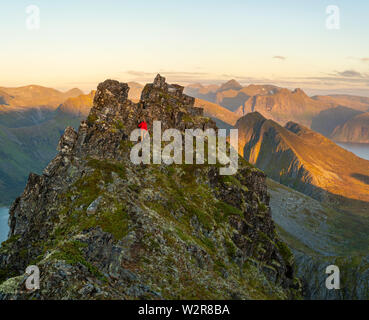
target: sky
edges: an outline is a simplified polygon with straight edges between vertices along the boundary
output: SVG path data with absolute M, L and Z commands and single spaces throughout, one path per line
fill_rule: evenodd
M 0 5 L 0 31 L 1 35 L 0 85 L 9 87 L 36 84 L 64 90 L 77 87 L 87 92 L 107 78 L 125 81 L 150 82 L 159 71 L 168 81 L 182 84 L 197 83 L 209 84 L 220 83 L 233 78 L 243 84 L 258 83 L 270 83 L 290 88 L 300 87 L 312 94 L 321 93 L 349 93 L 369 96 L 369 1 L 365 0 L 257 0 L 196 0 L 177 1 L 169 0 L 103 0 L 65 0 L 61 1 L 39 0 L 1 0 Z M 34 13 L 26 10 L 31 4 L 39 8 L 39 28 L 34 29 Z M 335 14 L 325 11 L 330 4 L 339 8 L 339 24 Z M 327 22 L 335 27 L 340 29 L 327 29 Z

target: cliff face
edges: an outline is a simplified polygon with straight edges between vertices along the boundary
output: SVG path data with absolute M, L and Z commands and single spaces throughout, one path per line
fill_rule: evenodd
M 257 95 L 248 100 L 245 104 L 238 112 L 241 116 L 251 112 L 258 112 L 268 119 L 273 120 L 279 124 L 284 125 L 290 121 L 296 122 L 308 127 L 311 125 L 313 117 L 330 106 L 325 105 L 308 97 L 303 90 L 299 89 L 292 91 L 285 89 L 281 89 L 276 92 L 272 92 L 269 94 L 261 95 Z
M 311 129 L 322 134 L 327 137 L 330 137 L 335 129 L 346 123 L 348 121 L 363 112 L 357 110 L 345 107 L 339 106 L 339 107 L 328 109 L 323 111 L 313 118 Z
M 369 299 L 369 268 L 368 251 L 369 241 L 368 237 L 369 229 L 369 218 L 356 216 L 342 212 L 315 200 L 299 192 L 268 179 L 268 187 L 271 197 L 270 205 L 272 209 L 272 215 L 280 235 L 294 252 L 298 277 L 303 281 L 304 299 L 321 300 L 342 300 L 361 299 L 365 300 Z M 327 290 L 325 283 L 327 276 L 324 270 L 331 265 L 335 265 L 340 268 L 341 276 L 341 290 Z
M 332 134 L 331 137 L 333 140 L 341 142 L 360 143 L 369 143 L 369 113 L 365 113 L 356 116 L 336 128 L 335 129 Z
M 202 109 L 194 108 L 194 99 L 183 94 L 183 87 L 168 84 L 159 76 L 144 88 L 140 102 L 136 104 L 127 99 L 129 87 L 125 84 L 109 80 L 99 85 L 89 117 L 81 123 L 78 132 L 68 127 L 58 145 L 59 153 L 40 175 L 31 174 L 23 194 L 13 204 L 10 211 L 10 237 L 0 250 L 0 298 L 5 299 L 138 299 L 245 299 L 292 298 L 298 296 L 299 282 L 294 276 L 293 257 L 286 245 L 278 239 L 270 213 L 269 202 L 264 174 L 240 159 L 240 168 L 236 176 L 219 176 L 219 166 L 201 165 L 132 165 L 129 156 L 132 145 L 128 137 L 142 119 L 147 120 L 150 132 L 154 120 L 161 120 L 163 129 L 176 128 L 183 131 L 187 128 L 216 128 L 215 123 L 202 115 Z M 25 269 L 31 264 L 39 266 L 41 273 L 41 290 L 31 293 L 24 291 Z

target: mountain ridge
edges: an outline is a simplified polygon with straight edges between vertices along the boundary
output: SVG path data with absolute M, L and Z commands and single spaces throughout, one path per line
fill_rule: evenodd
M 8 95 L 7 105 L 15 107 L 32 107 L 47 106 L 52 109 L 56 109 L 59 105 L 67 99 L 72 97 L 76 97 L 84 93 L 81 90 L 76 88 L 63 92 L 59 91 L 55 89 L 41 86 L 37 85 L 27 85 L 29 86 L 7 88 L 9 87 L 0 87 L 0 93 L 3 92 Z
M 320 134 L 298 124 L 290 122 L 284 127 L 271 120 L 265 119 L 261 114 L 251 113 L 240 119 L 235 126 L 239 129 L 240 144 L 238 152 L 253 164 L 262 169 L 273 179 L 321 200 L 325 199 L 329 202 L 332 195 L 340 196 L 350 199 L 369 202 L 369 185 L 365 183 L 364 177 L 369 176 L 369 162 L 341 148 Z
M 203 116 L 203 110 L 194 106 L 195 99 L 183 94 L 183 87 L 167 84 L 159 74 L 153 83 L 145 86 L 139 104 L 127 100 L 129 86 L 109 79 L 99 85 L 94 100 L 94 104 L 86 121 L 81 122 L 78 132 L 68 127 L 58 144 L 59 154 L 45 169 L 42 175 L 31 174 L 25 191 L 13 204 L 10 211 L 10 239 L 0 248 L 0 275 L 3 282 L 0 286 L 0 299 L 186 299 L 285 299 L 300 297 L 300 283 L 294 276 L 293 257 L 286 245 L 278 239 L 270 214 L 264 174 L 241 159 L 238 175 L 231 177 L 219 176 L 218 166 L 196 165 L 166 166 L 133 165 L 129 158 L 129 152 L 132 145 L 128 136 L 143 118 L 151 131 L 154 120 L 161 120 L 163 129 L 177 127 L 182 133 L 188 128 L 217 129 L 213 121 Z M 42 288 L 39 292 L 26 294 L 24 290 L 24 269 L 32 261 L 42 269 Z

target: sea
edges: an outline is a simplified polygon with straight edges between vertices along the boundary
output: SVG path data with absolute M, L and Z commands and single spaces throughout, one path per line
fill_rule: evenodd
M 338 145 L 347 150 L 364 159 L 369 160 L 369 144 L 365 144 L 349 143 L 337 143 Z

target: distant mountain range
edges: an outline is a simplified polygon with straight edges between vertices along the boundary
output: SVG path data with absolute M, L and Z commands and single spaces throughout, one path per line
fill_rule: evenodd
M 77 126 L 82 119 L 86 118 L 92 105 L 95 92 L 84 94 L 78 88 L 63 92 L 53 89 L 35 85 L 31 85 L 18 88 L 10 88 L 0 87 L 0 204 L 7 204 L 22 190 L 29 171 L 39 172 L 56 153 L 55 146 L 65 127 L 69 125 Z M 293 91 L 271 85 L 255 85 L 243 86 L 234 79 L 221 85 L 214 85 L 204 86 L 200 84 L 191 85 L 185 88 L 185 93 L 196 98 L 195 106 L 203 108 L 205 115 L 211 117 L 220 128 L 231 128 L 235 126 L 238 119 L 249 113 L 257 111 L 265 117 L 284 125 L 290 121 L 302 124 L 336 141 L 349 142 L 369 142 L 368 117 L 364 112 L 369 110 L 369 98 L 341 95 L 308 97 L 300 88 Z M 140 98 L 143 86 L 135 82 L 129 82 L 130 89 L 129 98 L 136 103 Z
M 291 90 L 271 85 L 250 85 L 244 87 L 235 80 L 232 80 L 220 86 L 204 86 L 200 84 L 190 85 L 184 89 L 186 93 L 197 98 L 219 105 L 227 109 L 233 113 L 239 118 L 251 112 L 258 112 L 268 119 L 274 120 L 283 126 L 290 121 L 296 122 L 322 134 L 331 139 L 339 141 L 347 141 L 361 143 L 369 141 L 369 132 L 365 129 L 369 124 L 364 117 L 349 123 L 344 130 L 340 127 L 356 116 L 361 114 L 369 110 L 369 98 L 345 95 L 319 96 L 309 97 L 303 90 L 299 89 Z M 213 117 L 217 115 L 216 109 L 214 106 Z M 230 118 L 229 125 L 233 122 L 233 117 Z M 355 127 L 360 125 L 360 130 Z
M 76 97 L 84 93 L 79 89 L 75 88 L 70 90 L 66 92 L 62 92 L 54 89 L 40 86 L 36 85 L 31 85 L 22 87 L 14 88 L 10 88 L 0 87 L 0 100 L 2 105 L 7 105 L 13 107 L 37 107 L 46 106 L 51 109 L 55 109 L 62 103 L 67 99 L 72 97 Z

